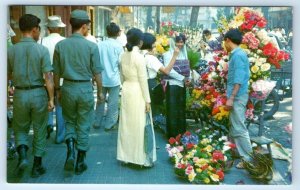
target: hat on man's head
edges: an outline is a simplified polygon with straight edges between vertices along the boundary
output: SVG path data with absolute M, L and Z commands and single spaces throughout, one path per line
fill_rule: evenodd
M 71 12 L 71 18 L 82 20 L 90 20 L 90 19 L 86 11 L 82 10 L 75 10 Z
M 64 27 L 66 26 L 62 21 L 60 16 L 54 15 L 53 16 L 49 16 L 48 18 L 48 22 L 47 22 L 46 26 L 50 28 L 55 28 Z

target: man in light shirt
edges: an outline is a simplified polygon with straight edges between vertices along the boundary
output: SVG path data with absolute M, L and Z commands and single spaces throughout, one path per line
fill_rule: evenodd
M 119 26 L 112 22 L 106 28 L 108 39 L 102 42 L 98 43 L 99 52 L 100 56 L 100 61 L 101 65 L 104 69 L 101 74 L 102 76 L 102 93 L 105 98 L 108 94 L 108 99 L 106 117 L 104 115 L 105 102 L 100 102 L 102 103 L 97 104 L 95 116 L 94 128 L 99 128 L 104 126 L 106 131 L 112 129 L 116 126 L 118 118 L 119 113 L 118 109 L 119 101 L 120 83 L 121 84 L 119 67 L 120 63 L 119 58 L 123 52 L 123 48 L 121 44 L 117 40 L 117 38 L 120 34 L 120 30 Z
M 53 64 L 53 57 L 55 46 L 58 42 L 66 38 L 60 35 L 61 31 L 62 33 L 62 29 L 66 26 L 62 21 L 60 16 L 54 15 L 48 17 L 48 20 L 46 25 L 48 29 L 50 34 L 46 37 L 42 38 L 39 42 L 39 43 L 48 48 L 50 54 L 51 64 Z M 62 110 L 61 106 L 57 100 L 55 98 L 56 129 L 56 135 L 55 142 L 59 144 L 63 142 L 64 141 L 65 129 L 65 123 L 62 114 Z M 47 138 L 49 138 L 51 133 L 53 130 L 53 112 L 49 112 L 49 116 L 47 128 L 47 134 L 48 132 Z M 61 84 L 59 85 L 62 85 L 62 81 L 60 82 Z

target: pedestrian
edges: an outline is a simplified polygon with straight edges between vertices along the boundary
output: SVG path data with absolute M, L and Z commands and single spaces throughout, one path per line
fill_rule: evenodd
M 90 20 L 86 11 L 80 10 L 75 10 L 71 12 L 70 22 L 73 34 L 68 38 L 59 42 L 55 47 L 54 57 L 53 61 L 55 90 L 57 97 L 61 102 L 66 131 L 65 138 L 67 146 L 67 156 L 64 167 L 65 171 L 70 172 L 74 172 L 75 154 L 75 144 L 78 151 L 75 169 L 75 173 L 78 175 L 83 173 L 88 168 L 85 162 L 86 152 L 88 151 L 89 143 L 89 133 L 93 118 L 94 112 L 94 100 L 92 80 L 94 75 L 97 85 L 97 93 L 98 101 L 102 101 L 105 99 L 102 95 L 101 73 L 102 69 L 99 60 L 99 51 L 96 44 L 85 39 L 84 36 L 88 33 L 90 26 Z M 59 82 L 62 77 L 64 80 L 61 89 Z
M 46 129 L 48 118 L 48 111 L 51 111 L 54 107 L 54 99 L 52 69 L 49 52 L 47 48 L 37 43 L 40 33 L 40 18 L 30 14 L 24 14 L 19 20 L 19 27 L 22 33 L 22 37 L 21 41 L 8 49 L 8 79 L 12 79 L 15 86 L 15 90 L 13 100 L 13 128 L 15 136 L 15 140 L 19 157 L 17 166 L 17 170 L 21 175 L 29 164 L 27 156 L 27 151 L 29 147 L 28 137 L 31 124 L 33 128 L 33 150 L 34 160 L 31 175 L 31 177 L 38 177 L 44 174 L 46 170 L 42 165 L 42 158 L 45 154 L 46 140 Z M 46 89 L 43 87 L 45 82 Z
M 154 119 L 153 120 L 160 114 L 160 107 L 163 103 L 164 99 L 162 94 L 158 95 L 160 94 L 155 95 L 154 88 L 161 82 L 156 79 L 158 72 L 163 73 L 161 74 L 173 76 L 175 72 L 178 76 L 177 72 L 172 69 L 176 60 L 177 57 L 180 51 L 179 48 L 175 48 L 175 50 L 173 53 L 172 58 L 170 63 L 169 65 L 165 67 L 154 54 L 153 49 L 154 51 L 155 43 L 156 39 L 154 35 L 150 33 L 144 33 L 143 44 L 141 48 L 142 51 L 143 49 L 143 54 L 145 58 L 146 62 L 148 84 L 151 100 L 151 107 L 152 115 Z
M 189 77 L 184 76 L 174 70 L 174 74 L 168 79 L 166 79 L 167 84 L 166 91 L 166 117 L 167 133 L 168 137 L 174 137 L 179 134 L 183 134 L 186 130 L 186 120 L 185 116 L 186 104 L 186 85 L 189 85 L 190 81 Z M 177 48 L 180 50 L 179 54 L 176 58 L 175 63 L 176 65 L 176 61 L 185 61 L 188 65 L 188 59 L 186 47 L 185 43 L 186 39 L 185 35 L 179 33 L 175 38 L 170 40 L 170 50 L 163 54 L 164 61 L 164 65 L 166 66 L 172 63 L 173 59 L 174 59 L 173 55 Z
M 150 97 L 148 88 L 146 66 L 145 58 L 140 52 L 143 42 L 143 34 L 141 30 L 133 28 L 126 33 L 127 39 L 126 50 L 121 57 L 121 71 L 123 78 L 121 98 L 121 103 L 119 127 L 118 133 L 117 154 L 117 159 L 122 162 L 135 164 L 148 167 L 151 167 L 156 160 L 156 150 L 154 133 L 152 121 L 151 122 L 152 133 L 153 141 L 151 154 L 147 154 L 145 150 L 145 141 L 144 137 L 145 133 L 146 119 L 147 114 L 151 115 L 150 102 Z
M 53 57 L 55 45 L 60 41 L 65 39 L 65 37 L 61 36 L 62 30 L 66 25 L 62 22 L 61 17 L 57 15 L 53 15 L 48 17 L 48 20 L 46 25 L 50 34 L 46 37 L 40 39 L 39 43 L 48 48 L 50 55 L 51 64 L 53 64 Z M 64 121 L 62 114 L 62 109 L 60 104 L 57 99 L 56 97 L 55 99 L 55 105 L 56 125 L 56 134 L 55 141 L 58 145 L 64 141 L 65 130 L 65 126 Z M 49 112 L 49 116 L 47 128 L 47 140 L 49 137 L 53 130 L 53 120 L 54 112 Z M 62 79 L 60 82 L 60 86 L 62 85 L 63 81 Z
M 229 63 L 227 85 L 227 98 L 226 105 L 230 112 L 229 118 L 231 123 L 229 134 L 233 139 L 236 145 L 238 151 L 243 160 L 236 165 L 237 168 L 244 168 L 244 161 L 251 162 L 252 147 L 250 141 L 249 133 L 244 122 L 245 118 L 246 107 L 248 100 L 248 84 L 250 76 L 249 65 L 249 61 L 247 55 L 239 46 L 242 41 L 242 33 L 237 29 L 231 29 L 226 33 L 224 37 L 225 47 L 226 51 L 230 53 L 229 59 Z
M 108 25 L 106 27 L 108 38 L 107 40 L 98 43 L 99 52 L 100 56 L 100 63 L 104 70 L 103 70 L 101 74 L 102 78 L 102 92 L 104 97 L 108 97 L 106 116 L 104 114 L 105 106 L 105 102 L 101 102 L 100 104 L 97 104 L 96 108 L 94 128 L 99 128 L 104 126 L 106 131 L 117 127 L 116 125 L 118 120 L 119 112 L 119 102 L 120 84 L 121 84 L 119 67 L 121 62 L 119 62 L 121 53 L 123 53 L 123 47 L 116 39 L 120 34 L 120 30 L 119 26 L 112 22 Z
M 88 32 L 85 36 L 86 39 L 92 42 L 97 44 L 98 43 L 96 37 L 89 33 Z
M 212 35 L 211 31 L 206 29 L 206 30 L 203 31 L 203 35 L 204 41 L 208 44 L 210 51 L 213 51 L 222 49 L 221 47 L 221 43 L 219 42 L 217 38 L 216 38 Z

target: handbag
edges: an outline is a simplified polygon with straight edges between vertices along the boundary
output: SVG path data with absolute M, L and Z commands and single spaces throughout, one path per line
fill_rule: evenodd
M 156 79 L 148 79 L 148 82 L 149 90 L 151 98 L 151 102 L 156 105 L 158 105 L 162 104 L 164 99 L 165 99 L 165 92 L 164 92 L 162 84 L 157 82 Z
M 176 60 L 174 64 L 173 69 L 178 73 L 186 77 L 189 77 L 190 75 L 190 65 L 189 60 Z M 172 78 L 167 75 L 164 75 L 163 78 L 166 79 L 170 79 Z
M 153 144 L 154 144 L 153 133 L 151 122 L 150 113 L 146 113 L 146 121 L 144 133 L 144 146 L 145 152 L 150 159 L 150 161 L 153 161 L 153 147 L 154 149 Z

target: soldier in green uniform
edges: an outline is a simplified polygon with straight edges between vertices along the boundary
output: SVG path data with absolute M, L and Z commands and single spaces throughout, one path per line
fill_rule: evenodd
M 13 126 L 19 159 L 17 166 L 17 171 L 22 173 L 29 163 L 27 157 L 27 151 L 29 146 L 28 139 L 29 130 L 32 125 L 33 129 L 33 149 L 34 161 L 32 171 L 32 177 L 38 177 L 45 173 L 45 169 L 42 165 L 42 157 L 45 153 L 46 139 L 46 129 L 48 118 L 48 112 L 54 108 L 53 98 L 54 100 L 54 90 L 53 79 L 51 71 L 53 70 L 51 64 L 49 52 L 47 48 L 37 43 L 40 33 L 40 29 L 39 24 L 41 20 L 36 16 L 29 14 L 24 14 L 19 21 L 19 27 L 22 33 L 23 37 L 21 41 L 8 49 L 8 78 L 13 80 L 15 87 L 15 91 L 13 101 Z M 43 84 L 46 83 L 46 88 L 48 92 L 48 96 Z
M 74 10 L 71 14 L 70 22 L 72 27 L 73 34 L 68 38 L 59 42 L 55 47 L 53 63 L 54 71 L 54 81 L 56 94 L 61 101 L 63 114 L 66 124 L 66 131 L 65 138 L 67 146 L 67 156 L 64 168 L 67 171 L 74 172 L 75 156 L 75 141 L 78 152 L 75 169 L 75 173 L 78 175 L 84 172 L 88 168 L 84 161 L 88 149 L 89 135 L 90 128 L 92 124 L 94 112 L 94 101 L 92 79 L 94 76 L 98 87 L 97 88 L 98 101 L 103 102 L 104 98 L 101 91 L 102 87 L 101 76 L 102 67 L 100 65 L 99 51 L 97 45 L 85 39 L 84 37 L 88 32 L 90 28 L 90 21 L 86 11 L 80 10 Z M 60 90 L 59 83 L 60 78 L 64 78 L 63 85 Z

